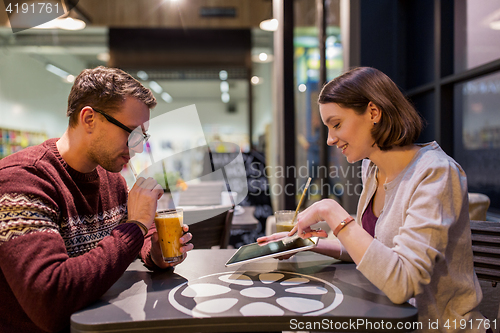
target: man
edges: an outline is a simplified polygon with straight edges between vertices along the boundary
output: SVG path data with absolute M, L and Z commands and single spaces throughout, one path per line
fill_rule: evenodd
M 68 99 L 69 127 L 60 139 L 50 139 L 38 146 L 28 148 L 0 160 L 0 332 L 55 332 L 68 329 L 71 314 L 98 299 L 120 277 L 131 262 L 140 254 L 146 265 L 151 268 L 168 268 L 162 257 L 153 223 L 158 199 L 164 191 L 153 179 L 138 178 L 129 193 L 123 176 L 118 174 L 134 152 L 140 152 L 146 137 L 144 125 L 149 119 L 150 108 L 156 107 L 156 100 L 151 92 L 128 74 L 118 69 L 99 67 L 83 71 L 76 79 Z M 180 240 L 185 245 L 192 237 L 186 233 Z M 182 246 L 183 254 L 192 249 L 192 244 Z

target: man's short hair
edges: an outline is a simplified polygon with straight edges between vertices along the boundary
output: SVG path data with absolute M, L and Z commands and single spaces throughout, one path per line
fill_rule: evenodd
M 100 66 L 95 68 L 83 70 L 76 78 L 68 98 L 68 107 L 67 112 L 70 127 L 74 127 L 78 122 L 78 115 L 82 108 L 89 106 L 101 109 L 111 114 L 118 111 L 120 107 L 127 97 L 132 97 L 136 98 L 145 104 L 150 109 L 155 107 L 157 103 L 156 99 L 151 91 L 130 75 L 122 70 L 115 68 L 109 68 Z

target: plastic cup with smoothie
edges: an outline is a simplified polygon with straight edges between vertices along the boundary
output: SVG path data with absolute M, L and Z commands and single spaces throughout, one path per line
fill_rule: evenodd
M 183 236 L 183 231 L 182 227 L 183 223 L 183 212 L 182 208 L 176 208 L 157 212 L 154 220 L 160 244 L 163 260 L 168 263 L 176 263 L 181 261 L 183 255 L 180 249 L 182 245 L 179 239 Z
M 291 222 L 296 211 L 290 210 L 281 210 L 275 212 L 276 224 L 276 232 L 278 232 L 291 231 L 295 224 Z

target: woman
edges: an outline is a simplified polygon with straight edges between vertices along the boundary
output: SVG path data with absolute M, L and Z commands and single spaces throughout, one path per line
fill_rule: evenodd
M 422 127 L 421 118 L 390 78 L 376 69 L 364 67 L 351 70 L 325 85 L 319 97 L 321 119 L 329 130 L 327 144 L 339 148 L 350 163 L 364 159 L 362 165 L 363 190 L 359 200 L 356 222 L 336 201 L 328 199 L 317 202 L 298 215 L 297 224 L 289 235 L 298 232 L 304 239 L 313 235 L 326 236 L 324 232 L 314 232 L 310 227 L 320 221 L 326 221 L 339 240 L 320 241 L 316 251 L 337 258 L 354 261 L 358 270 L 395 303 L 410 301 L 418 308 L 420 321 L 427 332 L 432 330 L 426 326 L 430 322 L 439 322 L 439 331 L 448 332 L 461 331 L 459 323 L 464 319 L 469 323 L 466 332 L 485 332 L 484 326 L 478 329 L 479 319 L 485 319 L 476 309 L 482 298 L 480 286 L 474 271 L 468 210 L 467 182 L 465 173 L 457 163 L 443 152 L 437 143 L 415 144 Z M 257 240 L 266 241 L 275 237 L 271 236 Z M 444 326 L 449 318 L 448 327 Z

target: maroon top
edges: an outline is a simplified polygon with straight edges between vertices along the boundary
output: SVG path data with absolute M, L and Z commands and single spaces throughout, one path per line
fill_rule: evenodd
M 373 237 L 374 237 L 376 223 L 378 219 L 374 214 L 373 211 L 373 196 L 362 216 L 362 225 L 365 230 Z
M 98 166 L 92 173 L 82 174 L 71 168 L 62 158 L 57 150 L 56 139 L 51 139 L 40 145 L 29 148 L 0 160 L 0 332 L 35 332 L 68 330 L 71 314 L 99 299 L 123 273 L 139 253 L 145 241 L 140 228 L 132 223 L 119 224 L 127 219 L 127 187 L 122 175 L 109 172 Z M 149 251 L 142 251 L 143 256 L 147 256 Z M 150 248 L 150 238 L 146 247 Z

